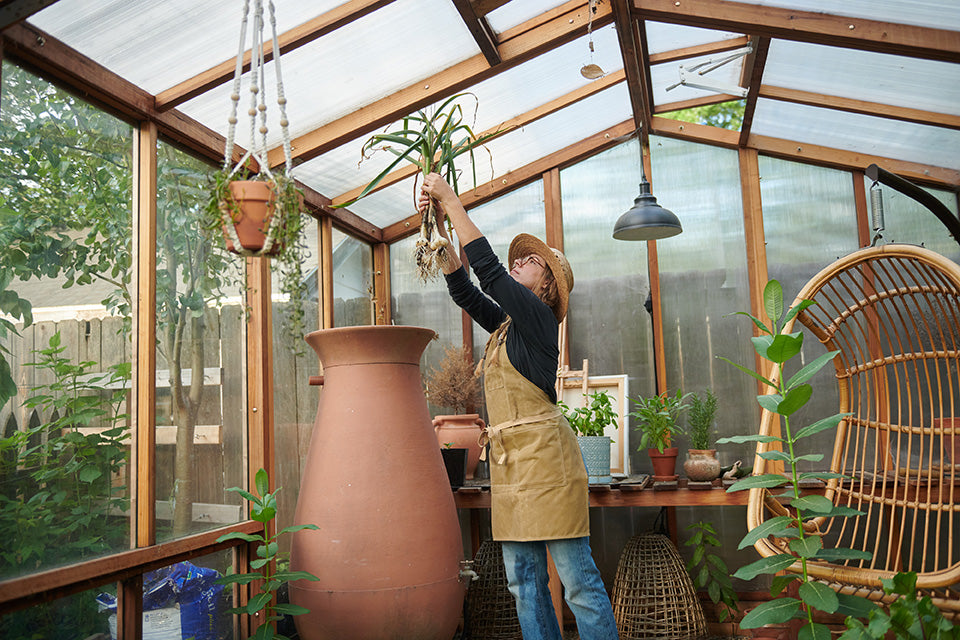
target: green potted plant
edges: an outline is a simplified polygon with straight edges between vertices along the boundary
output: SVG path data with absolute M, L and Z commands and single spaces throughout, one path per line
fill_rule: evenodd
M 683 545 L 692 547 L 693 553 L 686 567 L 696 588 L 705 588 L 712 602 L 718 607 L 717 615 L 720 622 L 735 618 L 738 612 L 738 597 L 731 580 L 730 572 L 723 558 L 712 551 L 712 547 L 720 548 L 722 546 L 715 528 L 710 522 L 698 521 L 687 527 L 692 533 Z
M 693 482 L 710 482 L 719 477 L 721 466 L 716 454 L 716 450 L 710 447 L 717 408 L 717 398 L 711 389 L 707 389 L 704 397 L 693 393 L 690 397 L 690 406 L 687 415 L 687 434 L 691 445 L 687 453 L 687 460 L 683 463 L 684 472 L 689 480 Z
M 433 172 L 441 173 L 454 190 L 459 193 L 455 158 L 469 153 L 475 184 L 474 150 L 503 131 L 476 136 L 465 119 L 460 100 L 470 94 L 462 93 L 451 96 L 433 111 L 420 111 L 402 119 L 399 129 L 370 136 L 362 150 L 364 160 L 376 150 L 386 150 L 397 157 L 370 182 L 355 199 L 337 206 L 347 206 L 369 194 L 392 171 L 404 161 L 413 164 L 423 177 Z M 428 209 L 421 217 L 420 234 L 416 242 L 415 257 L 419 276 L 424 282 L 436 277 L 443 262 L 447 241 L 439 235 L 435 205 L 431 198 Z
M 618 417 L 612 403 L 612 399 L 606 391 L 598 391 L 585 396 L 585 406 L 573 409 L 561 401 L 557 403 L 576 434 L 587 469 L 590 484 L 610 483 L 612 479 L 610 471 L 610 446 L 612 439 L 604 434 L 608 426 L 616 428 L 618 424 Z
M 681 413 L 688 408 L 687 400 L 690 394 L 684 395 L 679 388 L 674 396 L 665 393 L 648 397 L 640 396 L 632 400 L 638 408 L 629 414 L 637 420 L 642 434 L 638 450 L 646 449 L 651 458 L 654 469 L 653 480 L 658 481 L 669 481 L 676 480 L 675 468 L 678 451 L 677 447 L 671 445 L 673 435 L 684 433 L 678 421 Z
M 437 367 L 429 369 L 425 377 L 425 395 L 433 406 L 451 409 L 453 413 L 437 415 L 432 419 L 439 445 L 444 446 L 448 442 L 469 452 L 466 466 L 466 479 L 473 479 L 478 465 L 481 449 L 479 438 L 481 431 L 486 425 L 478 413 L 466 413 L 476 408 L 481 400 L 481 390 L 479 378 L 474 374 L 475 365 L 468 349 L 450 344 L 444 347 L 444 355 Z
M 270 493 L 267 472 L 261 468 L 255 476 L 256 495 L 237 487 L 231 487 L 227 489 L 241 494 L 250 504 L 250 518 L 263 524 L 263 532 L 257 535 L 234 531 L 220 536 L 216 542 L 238 539 L 250 543 L 257 543 L 256 558 L 250 562 L 251 572 L 240 574 L 228 574 L 217 580 L 218 584 L 229 585 L 235 584 L 259 586 L 259 592 L 251 595 L 246 606 L 231 609 L 230 613 L 238 615 L 243 614 L 253 616 L 263 613 L 263 618 L 250 640 L 286 640 L 285 636 L 276 632 L 275 623 L 287 615 L 291 616 L 309 613 L 308 609 L 293 603 L 276 602 L 276 592 L 290 581 L 301 580 L 318 581 L 318 577 L 307 571 L 291 571 L 277 570 L 276 564 L 280 557 L 277 540 L 283 535 L 305 529 L 318 530 L 318 525 L 310 524 L 289 526 L 273 535 L 269 535 L 269 524 L 276 517 L 277 509 L 276 494 L 280 489 Z

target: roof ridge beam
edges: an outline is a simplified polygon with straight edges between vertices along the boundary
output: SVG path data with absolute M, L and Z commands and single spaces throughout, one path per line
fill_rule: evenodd
M 477 14 L 471 0 L 453 0 L 454 5 L 468 29 L 490 66 L 494 67 L 501 63 L 501 58 L 497 46 L 497 39 L 485 17 Z
M 538 17 L 504 33 L 499 47 L 503 62 L 495 68 L 489 65 L 481 53 L 427 78 L 421 79 L 383 99 L 363 106 L 349 114 L 319 127 L 291 141 L 295 160 L 309 160 L 354 139 L 388 125 L 413 112 L 561 45 L 585 34 L 588 26 L 588 10 L 580 0 L 571 0 L 550 13 L 552 17 L 545 20 Z M 602 6 L 593 20 L 594 28 L 610 23 L 612 19 L 609 7 Z M 277 146 L 268 153 L 270 167 L 277 166 L 284 162 L 282 147 Z M 538 24 L 532 28 L 525 28 L 531 21 Z
M 811 11 L 803 11 L 725 0 L 631 0 L 633 13 L 645 19 L 769 37 L 937 60 L 960 62 L 960 32 L 912 25 L 907 25 Z

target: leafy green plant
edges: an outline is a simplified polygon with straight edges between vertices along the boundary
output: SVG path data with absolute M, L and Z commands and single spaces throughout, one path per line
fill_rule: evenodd
M 582 436 L 603 436 L 606 426 L 616 426 L 618 417 L 613 407 L 611 398 L 606 391 L 599 391 L 584 396 L 588 403 L 584 406 L 572 410 L 564 402 L 557 402 L 575 433 Z
M 31 389 L 24 405 L 51 419 L 13 432 L 0 439 L 0 540 L 0 580 L 97 557 L 126 548 L 130 521 L 123 515 L 129 504 L 125 486 L 118 480 L 128 459 L 128 415 L 121 412 L 130 374 L 129 365 L 119 365 L 106 372 L 95 372 L 96 363 L 88 361 L 74 363 L 66 356 L 59 332 L 50 337 L 47 348 L 35 350 L 36 362 L 26 363 L 51 381 Z M 41 604 L 0 617 L 0 636 L 11 640 L 61 636 L 66 621 L 79 638 L 100 631 L 103 621 L 92 597 L 72 597 Z
M 681 414 L 689 407 L 687 400 L 691 394 L 683 394 L 679 388 L 674 396 L 667 393 L 648 397 L 641 396 L 631 400 L 639 407 L 629 414 L 638 420 L 642 434 L 638 450 L 656 448 L 661 454 L 670 444 L 672 435 L 685 433 L 678 422 Z
M 260 583 L 260 591 L 249 598 L 247 606 L 230 609 L 229 613 L 253 615 L 263 612 L 265 617 L 252 636 L 250 640 L 289 640 L 284 636 L 276 632 L 274 622 L 282 619 L 283 615 L 298 615 L 310 612 L 307 608 L 290 603 L 275 603 L 275 592 L 285 583 L 297 580 L 320 580 L 317 576 L 307 571 L 274 570 L 280 555 L 278 541 L 280 536 L 304 529 L 317 530 L 318 526 L 313 523 L 286 527 L 274 535 L 269 535 L 269 524 L 277 515 L 276 493 L 281 489 L 269 493 L 269 480 L 267 472 L 261 468 L 255 475 L 255 485 L 258 496 L 238 487 L 231 487 L 226 490 L 240 493 L 250 504 L 250 518 L 265 525 L 260 536 L 236 531 L 218 537 L 217 542 L 239 539 L 251 543 L 258 543 L 256 551 L 257 559 L 250 562 L 250 567 L 256 571 L 240 574 L 228 574 L 217 580 L 220 585 Z
M 747 533 L 738 546 L 744 548 L 767 536 L 774 535 L 789 539 L 789 551 L 761 559 L 737 570 L 733 576 L 746 580 L 765 574 L 774 575 L 770 593 L 778 597 L 760 604 L 745 615 L 740 624 L 740 628 L 749 629 L 786 622 L 794 618 L 807 619 L 798 636 L 804 640 L 829 640 L 830 632 L 826 626 L 813 621 L 813 610 L 863 616 L 876 606 L 860 597 L 838 593 L 824 583 L 809 580 L 808 563 L 813 560 L 870 559 L 869 553 L 845 548 L 825 549 L 819 536 L 808 534 L 804 526 L 807 520 L 817 517 L 843 517 L 863 514 L 854 508 L 834 505 L 827 497 L 819 495 L 801 496 L 800 481 L 811 478 L 824 480 L 844 478 L 840 474 L 818 471 L 798 473 L 798 462 L 802 460 L 817 462 L 823 459 L 823 454 L 799 455 L 796 444 L 802 439 L 837 426 L 846 414 L 836 414 L 798 430 L 791 422 L 791 416 L 811 399 L 812 387 L 806 382 L 837 355 L 837 351 L 828 352 L 810 361 L 789 378 L 785 378 L 785 364 L 801 353 L 803 332 L 784 333 L 784 328 L 799 312 L 814 303 L 807 299 L 784 312 L 782 287 L 777 280 L 770 280 L 765 287 L 763 295 L 764 309 L 770 321 L 770 327 L 749 313 L 737 312 L 750 318 L 762 334 L 751 339 L 757 354 L 775 365 L 770 379 L 725 358 L 721 358 L 772 389 L 770 394 L 758 396 L 758 402 L 763 408 L 780 416 L 784 437 L 757 434 L 719 439 L 719 443 L 778 442 L 782 448 L 760 453 L 763 459 L 784 462 L 790 470 L 788 475 L 766 474 L 744 477 L 729 488 L 727 492 L 784 487 L 788 490 L 781 496 L 793 510 L 792 514 L 773 517 Z M 780 594 L 793 581 L 800 581 L 797 598 Z M 801 568 L 800 574 L 775 575 L 798 562 Z
M 712 602 L 721 606 L 718 615 L 719 622 L 723 622 L 738 611 L 738 599 L 730 578 L 730 572 L 722 557 L 710 551 L 710 547 L 721 547 L 717 532 L 710 522 L 699 521 L 686 527 L 693 532 L 683 545 L 693 547 L 693 554 L 686 566 L 696 588 L 706 588 Z
M 906 640 L 960 640 L 960 626 L 952 624 L 933 603 L 930 597 L 917 598 L 915 572 L 900 572 L 891 579 L 883 579 L 884 592 L 889 595 L 897 594 L 899 596 L 885 608 L 876 608 L 870 612 L 867 624 L 849 616 L 845 623 L 848 629 L 840 636 L 840 640 L 883 640 L 890 637 Z
M 458 194 L 458 175 L 455 164 L 455 159 L 464 154 L 469 154 L 475 184 L 476 176 L 474 151 L 496 135 L 500 135 L 500 131 L 479 136 L 475 135 L 470 125 L 465 122 L 461 99 L 471 94 L 461 93 L 450 97 L 432 112 L 421 110 L 402 119 L 400 129 L 372 135 L 361 149 L 365 160 L 373 151 L 386 150 L 397 157 L 364 188 L 357 198 L 340 206 L 347 206 L 369 194 L 395 168 L 405 161 L 416 166 L 423 177 L 435 171 L 441 174 Z M 420 234 L 416 242 L 415 258 L 420 278 L 425 281 L 436 276 L 443 262 L 447 241 L 439 235 L 435 204 L 431 198 L 427 211 L 421 217 Z
M 688 434 L 690 441 L 690 448 L 702 450 L 710 449 L 711 433 L 717 410 L 717 398 L 711 389 L 707 389 L 704 398 L 692 393 L 687 419 Z

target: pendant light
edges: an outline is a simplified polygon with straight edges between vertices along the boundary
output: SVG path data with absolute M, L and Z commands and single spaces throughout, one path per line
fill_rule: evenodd
M 645 175 L 641 148 L 641 172 L 640 193 L 635 200 L 633 206 L 618 219 L 614 228 L 613 239 L 632 241 L 655 240 L 671 237 L 680 234 L 682 230 L 681 223 L 675 214 L 657 204 L 656 198 L 652 195 L 650 185 Z

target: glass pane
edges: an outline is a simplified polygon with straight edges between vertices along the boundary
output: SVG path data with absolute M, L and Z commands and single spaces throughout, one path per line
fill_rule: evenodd
M 735 151 L 651 136 L 653 191 L 659 203 L 677 214 L 683 226 L 683 234 L 657 242 L 667 374 L 666 388 L 672 394 L 679 390 L 701 394 L 709 387 L 718 396 L 717 437 L 755 432 L 759 424 L 759 412 L 755 401 L 756 389 L 753 380 L 716 357 L 721 356 L 749 366 L 753 361 L 749 321 L 743 322 L 741 316 L 727 317 L 733 312 L 749 310 L 750 305 L 738 155 Z M 753 458 L 750 445 L 728 445 L 719 446 L 718 456 L 722 465 L 730 465 L 740 458 L 746 465 Z M 683 436 L 677 443 L 681 450 L 689 444 Z
M 143 574 L 142 637 L 146 640 L 171 640 L 180 638 L 198 640 L 230 640 L 234 637 L 232 620 L 228 610 L 232 605 L 232 588 L 215 583 L 231 566 L 232 550 L 223 551 L 159 568 Z M 117 603 L 114 595 L 102 592 L 98 597 L 112 637 L 117 638 Z
M 0 461 L 0 580 L 96 557 L 129 547 L 130 363 L 130 285 L 132 128 L 11 64 L 2 63 L 2 108 L 0 112 L 0 191 L 0 311 L 5 319 L 0 322 Z
M 92 589 L 11 613 L 7 613 L 0 617 L 0 636 L 6 640 L 34 640 L 38 638 L 56 638 L 60 640 L 84 640 L 110 633 L 110 614 L 102 609 L 98 601 L 105 598 L 115 599 L 115 585 L 105 585 L 104 587 Z
M 199 227 L 200 213 L 209 195 L 208 178 L 214 169 L 165 143 L 158 144 L 157 267 L 156 509 L 158 541 L 178 537 L 244 519 L 238 495 L 224 490 L 242 483 L 245 465 L 244 430 L 244 368 L 242 364 L 244 311 L 239 300 L 242 260 L 226 252 L 221 234 L 204 234 Z
M 851 175 L 846 172 L 760 156 L 759 161 L 768 271 L 769 277 L 780 282 L 784 292 L 784 306 L 790 305 L 803 286 L 824 267 L 858 248 L 857 223 Z M 790 417 L 791 429 L 795 430 L 838 411 L 837 383 L 829 366 L 810 381 L 814 389 L 811 401 Z M 826 430 L 803 442 L 800 454 L 832 451 L 834 433 Z M 808 362 L 826 351 L 812 335 L 806 335 L 802 362 Z M 802 469 L 823 468 L 826 463 L 802 463 Z
M 560 172 L 564 229 L 564 251 L 574 272 L 575 285 L 570 297 L 568 316 L 570 368 L 580 370 L 584 359 L 588 360 L 590 375 L 628 375 L 627 394 L 648 393 L 654 389 L 651 320 L 643 305 L 649 291 L 646 243 L 624 242 L 612 240 L 613 226 L 620 215 L 629 208 L 637 194 L 640 178 L 639 149 L 635 139 L 566 169 Z M 648 462 L 630 445 L 630 469 L 637 472 Z M 630 442 L 639 442 L 639 434 L 630 433 Z
M 332 237 L 333 251 L 333 275 L 334 325 L 340 327 L 374 324 L 372 299 L 373 293 L 373 251 L 370 245 L 340 231 L 334 228 Z

